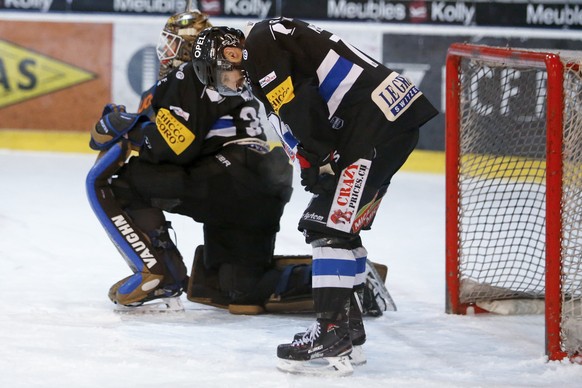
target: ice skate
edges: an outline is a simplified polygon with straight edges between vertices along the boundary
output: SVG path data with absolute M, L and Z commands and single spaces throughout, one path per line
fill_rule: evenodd
M 352 324 L 350 321 L 350 337 L 352 340 L 352 352 L 348 356 L 350 363 L 354 366 L 360 366 L 366 364 L 367 360 L 362 346 L 365 341 L 365 331 L 362 337 L 362 332 L 357 329 L 352 331 Z M 294 336 L 294 340 L 299 340 L 306 333 L 302 332 L 303 333 L 298 333 Z M 363 331 L 363 324 L 360 319 L 360 325 Z
M 350 363 L 354 366 L 359 366 L 364 365 L 367 361 L 362 345 L 366 342 L 366 335 L 362 315 L 362 308 L 357 298 L 359 298 L 355 291 L 350 301 L 349 318 L 349 332 L 352 343 L 352 351 L 348 356 Z M 295 334 L 294 341 L 300 340 L 305 334 L 305 332 Z
M 108 295 L 112 302 L 116 304 L 115 311 L 119 313 L 145 314 L 150 313 L 167 313 L 184 312 L 184 307 L 179 297 L 182 293 L 182 284 L 168 284 L 160 286 L 164 278 L 159 275 L 155 275 L 147 273 L 136 273 L 115 283 L 110 289 Z
M 325 319 L 318 319 L 304 334 L 295 337 L 292 343 L 279 345 L 277 350 L 278 362 L 277 368 L 282 371 L 290 373 L 317 375 L 326 375 L 345 376 L 354 373 L 349 357 L 352 351 L 352 345 L 347 322 L 336 322 Z

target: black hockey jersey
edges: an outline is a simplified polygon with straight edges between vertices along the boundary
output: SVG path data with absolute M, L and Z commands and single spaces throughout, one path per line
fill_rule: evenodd
M 305 149 L 322 157 L 335 150 L 339 168 L 343 168 L 356 160 L 369 154 L 375 145 L 413 127 L 419 127 L 438 113 L 418 88 L 409 80 L 379 63 L 331 33 L 297 19 L 277 18 L 256 23 L 248 28 L 243 55 L 243 64 L 251 83 L 253 92 L 265 105 L 270 121 L 279 135 L 290 157 L 294 159 L 296 146 L 300 144 Z
M 144 143 L 140 152 L 140 158 L 154 163 L 167 162 L 184 165 L 190 163 L 200 157 L 215 153 L 227 142 L 251 137 L 267 140 L 258 117 L 259 103 L 248 91 L 241 96 L 224 97 L 202 85 L 193 70 L 192 64 L 189 62 L 182 65 L 160 80 L 155 86 L 152 102 L 152 107 L 155 114 L 155 122 L 143 127 Z

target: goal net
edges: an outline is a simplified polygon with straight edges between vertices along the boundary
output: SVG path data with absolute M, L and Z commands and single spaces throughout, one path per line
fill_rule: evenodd
M 546 316 L 546 353 L 551 360 L 582 355 L 582 74 L 581 70 L 582 52 L 561 52 L 493 47 L 465 44 L 453 44 L 449 49 L 447 60 L 446 133 L 446 258 L 447 312 L 458 314 L 473 312 L 519 313 L 544 312 Z

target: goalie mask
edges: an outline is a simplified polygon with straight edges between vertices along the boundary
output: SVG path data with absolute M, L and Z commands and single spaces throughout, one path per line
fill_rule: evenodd
M 208 15 L 201 13 L 197 8 L 189 11 L 172 15 L 168 20 L 160 36 L 158 44 L 156 48 L 157 54 L 160 64 L 159 78 L 165 77 L 170 71 L 184 63 L 191 60 L 192 49 L 198 35 L 204 29 L 212 26 L 208 19 Z
M 196 74 L 202 84 L 224 96 L 231 96 L 240 95 L 244 92 L 246 76 L 241 64 L 229 62 L 224 55 L 224 51 L 226 47 L 234 47 L 242 50 L 244 41 L 244 34 L 240 30 L 227 27 L 212 27 L 206 29 L 200 33 L 193 50 L 193 66 Z

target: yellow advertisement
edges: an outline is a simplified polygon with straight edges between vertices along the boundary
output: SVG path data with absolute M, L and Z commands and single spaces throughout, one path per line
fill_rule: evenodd
M 0 40 L 0 108 L 1 108 L 43 95 L 94 79 L 95 74 L 66 63 L 5 41 Z
M 156 125 L 159 132 L 171 149 L 179 156 L 195 139 L 195 135 L 190 130 L 174 117 L 170 111 L 164 108 L 163 108 L 158 111 L 156 118 Z

